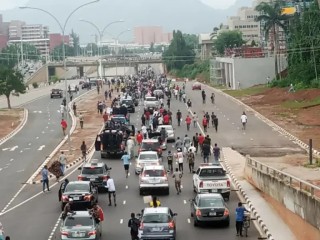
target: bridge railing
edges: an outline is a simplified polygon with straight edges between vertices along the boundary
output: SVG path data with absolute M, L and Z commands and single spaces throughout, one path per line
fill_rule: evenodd
M 255 169 L 261 172 L 268 174 L 294 188 L 298 188 L 301 192 L 302 191 L 309 193 L 312 197 L 315 197 L 319 202 L 320 200 L 320 187 L 298 178 L 294 176 L 277 169 L 274 168 L 260 162 L 254 159 L 247 155 L 246 158 L 246 164 Z

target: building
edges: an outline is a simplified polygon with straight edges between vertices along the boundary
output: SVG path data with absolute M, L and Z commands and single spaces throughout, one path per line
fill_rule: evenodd
M 57 33 L 51 33 L 53 34 L 49 34 L 50 45 L 49 46 L 50 51 L 53 51 L 54 48 L 63 44 L 63 40 L 66 45 L 73 46 L 73 40 L 71 36 L 65 35 L 63 39 L 63 36 L 61 34 Z
M 209 33 L 205 33 L 207 34 L 199 34 L 199 44 L 201 48 L 200 56 L 201 60 L 205 60 L 210 58 L 212 57 L 212 53 L 213 41 L 211 38 L 211 34 Z
M 261 34 L 260 25 L 259 23 L 255 21 L 255 19 L 259 14 L 258 12 L 254 10 L 254 8 L 247 7 L 243 7 L 238 10 L 238 12 L 237 16 L 232 16 L 228 18 L 228 29 L 231 30 L 237 30 L 241 32 L 244 40 L 249 44 L 253 41 L 257 42 L 256 43 L 260 42 Z
M 134 30 L 134 43 L 141 45 L 150 45 L 151 43 L 158 44 L 169 44 L 173 37 L 173 33 L 167 33 L 163 32 L 163 28 L 160 26 L 143 26 L 141 27 L 135 27 Z

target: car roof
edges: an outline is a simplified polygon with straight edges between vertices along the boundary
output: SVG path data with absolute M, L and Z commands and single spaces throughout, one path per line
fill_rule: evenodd
M 82 184 L 83 185 L 88 185 L 91 183 L 87 181 L 71 181 L 67 184 L 70 185 L 77 184 L 78 185 Z
M 157 154 L 157 152 L 155 151 L 141 151 L 139 155 L 142 154 Z
M 86 163 L 82 166 L 85 167 L 102 167 L 106 164 L 105 163 L 99 162 L 89 162 L 91 163 Z
M 144 143 L 156 143 L 160 141 L 157 139 L 145 139 L 141 142 Z
M 69 215 L 73 217 L 87 217 L 85 216 L 89 217 L 93 217 L 92 216 L 89 212 L 90 211 L 74 211 L 73 214 Z
M 145 165 L 144 168 L 144 170 L 163 170 L 164 168 L 164 166 L 162 165 Z
M 160 213 L 167 213 L 169 212 L 169 208 L 167 207 L 159 207 L 155 208 L 145 208 L 144 211 L 144 216 L 145 214 Z
M 158 128 L 163 128 L 161 127 L 168 128 L 173 128 L 173 126 L 171 125 L 158 125 Z
M 199 197 L 202 198 L 216 198 L 223 199 L 220 193 L 200 193 L 196 195 Z

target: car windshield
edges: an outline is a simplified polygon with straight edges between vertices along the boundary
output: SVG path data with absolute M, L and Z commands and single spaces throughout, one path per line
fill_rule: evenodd
M 145 150 L 158 150 L 159 147 L 160 149 L 160 143 L 158 142 L 154 142 L 150 143 L 149 141 L 149 143 L 143 142 L 141 148 Z
M 172 126 L 165 126 L 161 125 L 158 127 L 158 131 L 162 130 L 161 129 L 161 128 L 165 128 L 167 132 L 168 131 L 173 131 L 173 130 Z
M 149 177 L 163 177 L 165 174 L 163 170 L 157 169 L 153 169 L 155 170 L 145 170 L 144 172 L 144 176 Z
M 83 167 L 82 174 L 94 175 L 97 174 L 103 174 L 103 168 L 101 167 L 85 167 L 84 169 Z
M 145 101 L 157 101 L 155 97 L 149 97 L 145 99 L 147 100 Z
M 170 220 L 170 218 L 168 214 L 162 213 L 156 213 L 152 214 L 147 214 L 143 216 L 143 222 L 146 223 L 168 223 Z
M 199 202 L 199 206 L 202 207 L 211 207 L 222 208 L 224 207 L 224 203 L 223 203 L 222 199 L 216 198 L 201 198 Z
M 68 227 L 83 226 L 94 226 L 92 217 L 68 217 L 65 221 L 64 226 Z
M 118 122 L 125 123 L 126 121 L 127 120 L 123 117 L 113 117 L 112 120 L 116 122 Z
M 130 105 L 132 104 L 132 100 L 122 100 L 121 105 L 123 104 Z
M 81 192 L 85 191 L 89 192 L 90 191 L 89 184 L 74 184 L 70 183 L 72 184 L 69 183 L 66 188 L 65 191 L 66 192 Z
M 209 169 L 202 169 L 199 175 L 201 177 L 211 177 L 220 176 L 224 176 L 225 174 L 224 170 L 221 168 L 213 168 Z
M 154 154 L 140 154 L 139 159 L 140 160 L 157 160 L 157 154 L 156 153 Z

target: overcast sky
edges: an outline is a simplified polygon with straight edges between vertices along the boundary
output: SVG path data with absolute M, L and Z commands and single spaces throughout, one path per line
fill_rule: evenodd
M 200 1 L 207 5 L 216 9 L 224 9 L 229 7 L 234 4 L 236 0 L 198 0 Z M 0 5 L 0 10 L 5 10 L 16 7 L 25 5 L 28 1 L 29 0 L 0 0 L 1 4 Z M 128 0 L 131 1 L 135 1 L 133 0 Z M 48 0 L 43 0 L 46 1 Z

